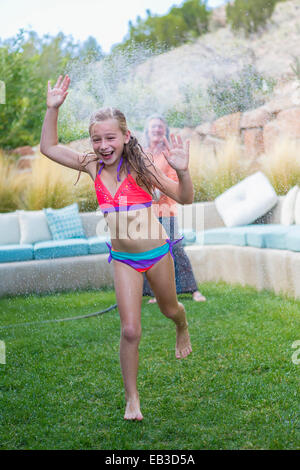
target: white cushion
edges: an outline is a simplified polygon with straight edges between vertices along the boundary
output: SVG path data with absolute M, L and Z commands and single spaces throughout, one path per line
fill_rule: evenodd
M 48 225 L 46 216 L 43 211 L 18 211 L 19 216 L 20 230 L 21 234 L 20 239 L 20 244 L 30 244 L 38 242 L 43 241 L 51 240 L 52 238 Z
M 283 225 L 290 225 L 294 224 L 295 220 L 295 205 L 297 194 L 299 190 L 299 185 L 298 187 L 297 185 L 290 189 L 284 198 L 282 203 L 281 212 L 280 223 Z
M 15 244 L 19 244 L 20 240 L 19 218 L 17 212 L 11 213 L 4 213 L 0 214 L 0 245 Z
M 278 198 L 274 189 L 265 175 L 261 172 L 256 172 L 229 189 L 215 199 L 215 205 L 225 225 L 226 226 L 230 227 L 250 224 L 260 217 L 267 213 L 277 203 Z
M 300 190 L 299 190 L 296 196 L 295 204 L 294 209 L 294 218 L 295 224 L 296 224 L 300 225 Z

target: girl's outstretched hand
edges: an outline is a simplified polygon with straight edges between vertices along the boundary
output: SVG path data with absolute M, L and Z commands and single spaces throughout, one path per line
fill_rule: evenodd
M 52 89 L 49 80 L 48 82 L 47 103 L 47 107 L 50 108 L 58 108 L 61 106 L 65 99 L 68 93 L 68 88 L 70 83 L 70 79 L 67 74 L 64 78 L 60 75 L 56 83 Z
M 184 147 L 181 137 L 179 136 L 176 137 L 174 134 L 170 134 L 171 144 L 164 136 L 164 141 L 166 150 L 163 151 L 164 156 L 171 167 L 177 171 L 184 171 L 188 169 L 189 161 L 189 146 L 190 142 L 187 140 Z

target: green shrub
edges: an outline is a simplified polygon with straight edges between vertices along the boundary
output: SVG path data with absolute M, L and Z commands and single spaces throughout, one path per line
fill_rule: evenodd
M 138 16 L 134 25 L 132 21 L 129 22 L 129 32 L 120 47 L 126 49 L 130 44 L 142 45 L 155 51 L 158 49 L 159 53 L 163 47 L 166 50 L 180 45 L 207 32 L 209 25 L 210 12 L 207 8 L 206 1 L 200 0 L 185 0 L 179 7 L 173 6 L 168 13 L 164 15 L 153 15 L 150 10 L 147 10 L 147 16 L 145 20 Z
M 203 92 L 200 86 L 192 87 L 189 85 L 184 85 L 179 88 L 180 96 L 176 105 L 166 111 L 165 114 L 167 121 L 171 127 L 196 127 L 210 118 L 209 109 L 209 104 L 206 96 Z
M 79 62 L 101 57 L 101 49 L 97 48 L 95 40 L 90 37 L 83 45 L 73 43 L 71 39 L 61 33 L 54 37 L 46 35 L 41 38 L 33 31 L 27 31 L 21 30 L 16 37 L 0 42 L 0 80 L 5 83 L 6 93 L 6 103 L 0 105 L 0 147 L 5 149 L 14 148 L 25 145 L 36 145 L 40 139 L 41 129 L 46 107 L 46 97 L 47 81 L 57 79 L 58 75 L 63 74 L 66 69 L 68 63 L 72 60 Z M 65 140 L 81 137 L 81 132 L 69 130 L 65 130 L 66 136 Z
M 207 91 L 210 101 L 210 105 L 214 112 L 216 117 L 219 117 L 228 114 L 234 113 L 239 111 L 243 112 L 249 109 L 255 108 L 263 104 L 265 100 L 265 96 L 270 93 L 273 89 L 275 82 L 273 79 L 267 78 L 258 72 L 252 64 L 244 67 L 240 73 L 236 76 L 218 80 L 214 79 L 207 89 Z
M 227 20 L 233 31 L 242 30 L 247 36 L 260 30 L 265 27 L 266 24 L 272 15 L 276 4 L 280 1 L 286 1 L 284 0 L 235 0 L 233 4 L 229 3 L 227 4 L 226 9 Z

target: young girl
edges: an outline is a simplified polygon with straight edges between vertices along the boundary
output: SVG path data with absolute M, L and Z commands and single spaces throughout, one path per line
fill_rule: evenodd
M 161 312 L 175 323 L 176 331 L 176 341 L 175 354 L 178 359 L 187 357 L 192 351 L 184 306 L 177 301 L 172 253 L 172 246 L 176 241 L 171 242 L 162 226 L 153 213 L 151 205 L 154 186 L 181 204 L 190 204 L 193 200 L 193 186 L 188 169 L 189 155 L 189 143 L 184 147 L 180 137 L 171 136 L 171 144 L 166 142 L 165 158 L 176 171 L 178 178 L 178 182 L 169 179 L 154 165 L 127 128 L 125 117 L 119 110 L 111 108 L 101 109 L 91 117 L 89 132 L 94 154 L 85 155 L 58 144 L 57 131 L 58 110 L 67 96 L 70 79 L 67 75 L 63 79 L 61 75 L 53 89 L 48 81 L 47 110 L 43 124 L 40 148 L 41 152 L 52 160 L 76 170 L 87 172 L 93 180 L 100 207 L 105 215 L 111 235 L 111 240 L 109 261 L 113 263 L 115 291 L 121 323 L 120 360 L 125 392 L 126 405 L 124 418 L 128 420 L 143 420 L 137 386 L 138 362 L 138 350 L 141 334 L 141 308 L 144 271 L 155 295 Z

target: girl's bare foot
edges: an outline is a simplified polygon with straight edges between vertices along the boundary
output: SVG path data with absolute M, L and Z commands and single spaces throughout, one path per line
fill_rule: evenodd
M 179 303 L 181 313 L 179 318 L 177 318 L 176 325 L 176 343 L 175 354 L 178 359 L 184 358 L 188 356 L 192 351 L 192 350 L 188 328 L 188 324 L 186 318 L 186 314 L 183 304 Z
M 126 405 L 124 419 L 127 420 L 136 420 L 140 421 L 144 418 L 140 410 L 140 404 L 139 397 L 140 396 L 136 395 L 130 398 L 126 398 Z
M 198 302 L 202 302 L 206 301 L 206 297 L 201 294 L 202 293 L 198 291 L 194 291 L 196 292 L 193 292 L 193 300 Z
M 149 298 L 148 304 L 156 303 L 157 301 L 155 297 L 150 299 Z
M 176 328 L 176 348 L 175 352 L 176 358 L 180 359 L 183 358 L 187 357 L 192 351 L 192 349 L 188 330 L 188 326 L 187 323 L 184 325 L 177 325 Z

